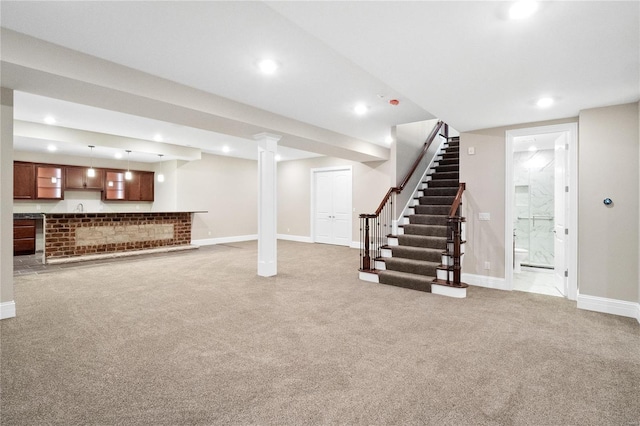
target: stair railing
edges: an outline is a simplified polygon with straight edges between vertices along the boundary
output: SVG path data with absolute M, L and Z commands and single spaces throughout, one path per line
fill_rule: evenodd
M 448 220 L 447 257 L 453 263 L 449 266 L 452 273 L 452 279 L 450 276 L 449 271 L 447 271 L 447 285 L 454 287 L 464 287 L 461 282 L 461 261 L 462 227 L 462 223 L 465 222 L 465 218 L 461 216 L 459 210 L 462 200 L 462 196 L 466 186 L 465 183 L 459 183 L 459 187 L 449 213 Z
M 441 121 L 438 121 L 427 138 L 421 151 L 418 157 L 404 178 L 399 186 L 390 188 L 385 195 L 375 213 L 371 214 L 360 214 L 360 271 L 367 271 L 375 270 L 375 259 L 381 255 L 381 247 L 385 245 L 387 238 L 391 233 L 393 228 L 394 212 L 393 204 L 394 205 L 397 194 L 401 193 L 422 161 L 433 141 L 443 128 L 444 136 L 448 138 L 448 125 Z

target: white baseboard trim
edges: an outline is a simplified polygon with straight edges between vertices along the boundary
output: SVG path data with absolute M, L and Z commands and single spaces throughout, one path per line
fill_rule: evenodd
M 10 301 L 8 302 L 4 302 L 0 303 L 0 320 L 16 317 L 16 312 L 15 301 Z
M 436 284 L 431 284 L 431 290 L 432 294 L 435 294 L 449 297 L 458 298 L 466 298 L 467 292 L 467 288 L 459 288 L 440 285 Z
M 624 301 L 619 300 L 579 294 L 577 297 L 577 307 L 581 309 L 627 317 L 636 318 L 640 324 L 640 304 L 632 302 Z
M 277 239 L 282 240 L 293 241 L 298 242 L 309 243 L 313 243 L 312 237 L 308 236 L 302 236 L 286 234 L 277 234 Z
M 461 276 L 461 281 L 465 283 L 470 285 L 488 288 L 503 290 L 510 290 L 509 286 L 504 278 L 500 278 L 474 274 L 462 273 Z
M 351 248 L 360 249 L 362 248 L 362 244 L 358 241 L 352 241 L 350 247 Z
M 214 238 L 206 239 L 192 240 L 191 244 L 198 245 L 210 245 L 240 242 L 257 240 L 259 235 L 255 234 L 253 235 L 249 235 L 226 237 Z

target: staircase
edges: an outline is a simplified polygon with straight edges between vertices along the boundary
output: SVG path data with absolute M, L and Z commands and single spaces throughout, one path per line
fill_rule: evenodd
M 452 251 L 452 235 L 449 223 L 449 214 L 459 188 L 459 137 L 448 138 L 440 151 L 432 169 L 420 186 L 408 215 L 404 217 L 404 223 L 399 226 L 397 235 L 388 235 L 388 244 L 381 247 L 381 255 L 375 259 L 375 268 L 378 274 L 378 282 L 390 285 L 428 292 L 432 292 L 433 285 L 448 286 L 453 272 Z M 463 284 L 457 288 L 467 288 Z M 465 297 L 459 295 L 453 297 Z

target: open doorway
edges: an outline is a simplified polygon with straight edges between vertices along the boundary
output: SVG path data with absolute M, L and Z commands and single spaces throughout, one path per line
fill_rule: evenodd
M 507 168 L 506 185 L 506 244 L 507 249 L 505 274 L 511 289 L 564 297 L 574 300 L 577 296 L 576 261 L 577 203 L 576 142 L 577 126 L 573 123 L 558 125 L 508 131 L 506 157 Z

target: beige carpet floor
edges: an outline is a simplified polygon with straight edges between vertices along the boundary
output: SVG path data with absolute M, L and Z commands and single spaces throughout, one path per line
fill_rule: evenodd
M 1 321 L 1 425 L 143 425 L 221 424 L 299 425 L 308 424 L 427 425 L 640 425 L 640 325 L 632 319 L 578 310 L 574 303 L 557 297 L 470 287 L 467 299 L 455 299 L 357 280 L 358 251 L 348 248 L 280 241 L 278 277 L 256 277 L 256 242 L 210 247 L 169 256 L 131 259 L 15 278 L 17 318 Z

